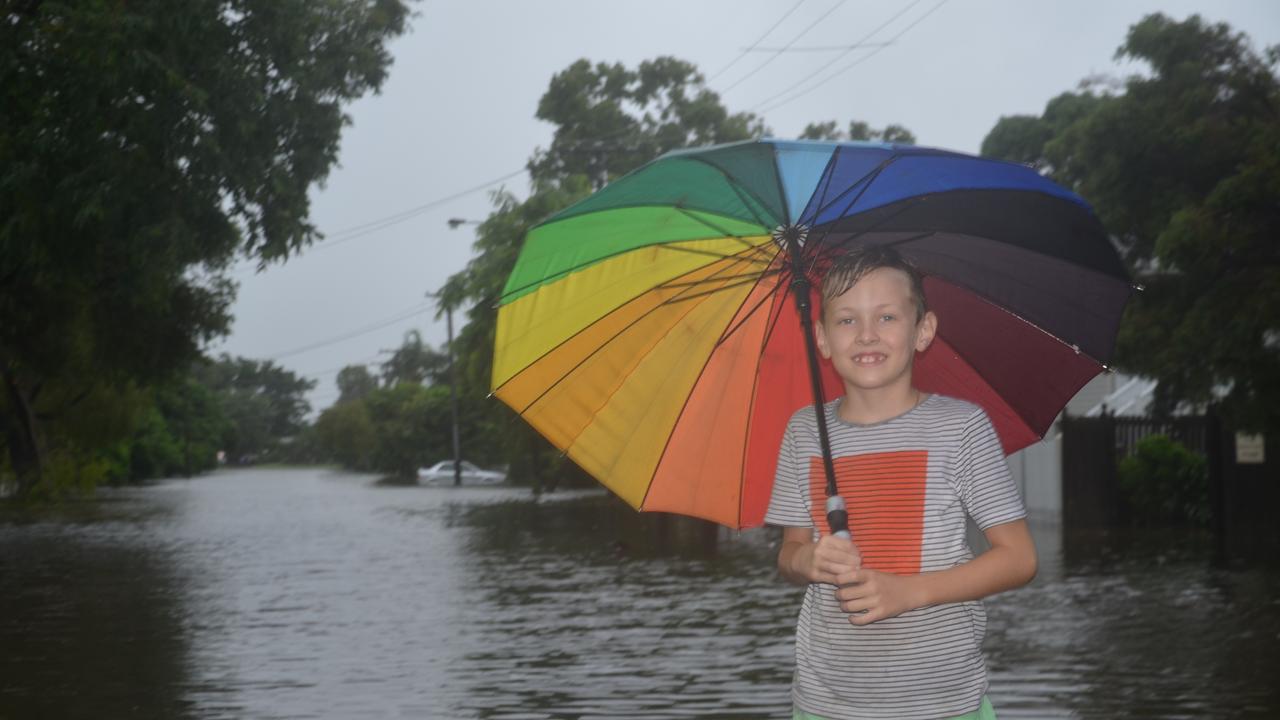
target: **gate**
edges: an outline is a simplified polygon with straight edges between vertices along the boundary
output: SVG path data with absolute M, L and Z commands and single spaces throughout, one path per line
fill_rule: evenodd
M 1093 418 L 1066 417 L 1062 418 L 1062 521 L 1065 528 L 1108 528 L 1127 521 L 1127 510 L 1119 489 L 1117 467 L 1120 460 L 1134 453 L 1139 440 L 1155 434 L 1164 434 L 1208 459 L 1211 522 L 1217 558 L 1280 562 L 1280 524 L 1274 520 L 1276 508 L 1280 506 L 1280 449 L 1271 437 L 1244 438 L 1211 415 L 1163 420 L 1106 416 Z M 1237 450 L 1248 446 L 1248 457 L 1238 457 Z
M 1210 421 L 1204 417 L 1179 417 L 1166 420 L 1138 417 L 1066 417 L 1062 418 L 1062 521 L 1066 528 L 1097 528 L 1113 526 L 1127 519 L 1127 512 L 1119 488 L 1117 466 L 1121 460 L 1133 454 L 1139 441 L 1152 435 L 1161 434 L 1180 442 L 1192 451 L 1212 459 Z

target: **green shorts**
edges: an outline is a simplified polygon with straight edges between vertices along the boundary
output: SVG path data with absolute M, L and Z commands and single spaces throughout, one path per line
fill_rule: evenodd
M 977 710 L 949 719 L 950 720 L 996 720 L 996 715 L 992 706 L 988 698 L 984 696 L 980 706 Z M 793 712 L 793 720 L 825 720 L 824 718 L 796 709 Z

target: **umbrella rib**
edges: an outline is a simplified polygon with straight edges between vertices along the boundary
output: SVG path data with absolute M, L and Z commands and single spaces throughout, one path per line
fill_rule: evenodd
M 767 226 L 767 224 L 748 200 L 742 189 L 740 189 L 737 183 L 731 182 L 730 186 L 752 214 L 756 221 L 761 224 Z M 776 226 L 780 223 L 774 222 L 773 225 Z M 754 193 L 751 193 L 752 197 L 754 197 Z
M 814 221 L 852 191 L 857 191 L 857 195 L 846 209 L 845 213 L 860 198 L 884 169 L 905 155 L 902 151 L 896 151 L 886 158 L 856 181 L 848 186 L 828 201 L 820 203 L 814 210 Z
M 954 353 L 963 360 L 968 367 L 973 369 L 975 374 L 985 382 L 990 385 L 985 376 L 978 372 L 977 367 L 974 363 L 970 361 L 969 357 L 950 341 L 940 326 L 938 334 L 946 343 L 947 347 Z M 1029 428 L 1034 429 L 1030 421 L 1024 416 L 1022 412 L 1006 399 L 1004 393 L 996 393 L 997 397 Z M 1037 436 L 1043 439 L 1043 435 L 1036 431 Z M 989 302 L 984 297 L 984 301 Z M 1052 337 L 1052 334 L 1046 333 Z
M 920 197 L 914 197 L 904 203 L 898 211 L 885 217 L 870 227 L 851 234 L 844 240 L 839 242 L 838 246 L 844 245 L 861 236 L 874 231 L 883 225 L 922 201 Z M 925 231 L 918 235 L 900 241 L 896 241 L 886 244 L 895 245 L 924 238 L 936 234 L 936 231 Z M 820 247 L 814 250 L 813 259 L 808 270 L 811 272 L 816 265 L 818 259 Z M 825 244 L 830 231 L 830 224 L 818 244 Z
M 883 223 L 894 218 L 890 216 L 874 226 L 851 234 L 846 238 L 837 241 L 832 244 L 833 249 L 837 249 L 849 244 L 854 240 L 869 232 L 876 230 Z M 923 239 L 936 235 L 938 231 L 932 230 L 927 230 L 905 238 L 884 243 L 885 246 L 897 246 Z M 904 207 L 903 211 L 909 208 Z
M 526 406 L 525 410 L 527 410 L 543 397 L 554 387 L 565 380 L 570 374 L 607 345 L 607 342 L 602 344 L 595 349 L 585 358 L 577 364 L 571 370 L 564 374 L 545 390 L 540 394 L 538 398 Z M 601 409 L 607 405 L 608 401 L 603 402 L 592 413 L 591 421 L 584 424 L 581 430 L 567 442 L 565 451 L 567 455 L 567 448 L 572 447 L 577 441 L 581 433 L 585 431 L 590 426 Z M 611 342 L 629 329 L 632 325 L 628 325 L 613 336 L 609 341 Z M 621 386 L 621 383 L 610 394 L 610 398 L 614 395 Z M 658 307 L 657 306 L 644 313 L 642 317 L 646 316 Z M 690 307 L 689 311 L 685 313 L 685 315 L 693 311 L 694 307 Z M 645 497 L 647 498 L 648 490 L 646 487 Z M 670 333 L 671 328 L 668 328 L 667 334 Z M 652 481 L 652 474 L 650 477 L 650 484 Z M 518 414 L 523 415 L 523 410 Z M 661 462 L 661 454 L 658 461 Z M 643 506 L 643 498 L 640 505 Z M 665 445 L 663 451 L 665 454 Z
M 748 247 L 755 247 L 744 240 L 745 236 L 734 233 L 720 227 L 706 219 L 697 215 L 680 205 L 674 205 L 675 209 L 691 219 L 712 229 L 724 237 L 731 238 L 738 241 Z
M 748 461 L 748 448 L 750 444 L 750 422 L 754 415 L 754 411 L 761 374 L 759 370 L 759 365 L 772 334 L 773 327 L 777 320 L 777 318 L 767 324 L 767 329 L 763 341 L 760 346 L 760 352 L 756 359 L 756 372 L 753 373 L 751 393 L 748 397 L 747 420 L 747 436 L 742 443 L 739 482 L 740 488 L 745 488 L 746 476 Z M 777 287 L 774 292 L 767 294 L 747 315 L 753 315 L 765 301 L 763 300 L 777 298 Z M 739 491 L 737 520 L 741 524 L 743 512 L 743 500 L 745 492 Z M 779 303 L 779 309 L 778 318 L 782 314 L 781 309 L 785 302 L 785 295 L 788 288 L 783 288 L 783 301 Z M 736 331 L 743 323 L 739 323 L 731 332 Z
M 743 319 L 727 332 L 723 331 L 705 360 L 701 369 L 693 384 L 695 388 L 705 373 L 713 355 L 729 336 L 734 332 L 767 301 L 776 295 L 776 289 L 766 294 L 747 314 Z M 742 460 L 739 472 L 739 494 L 735 525 L 741 527 L 743 497 L 742 484 L 746 470 L 746 454 L 748 444 L 744 438 L 742 445 Z M 667 435 L 662 452 L 651 476 L 640 506 L 643 508 L 653 487 L 653 482 L 669 448 L 674 432 Z M 753 373 L 752 382 L 752 390 L 748 400 L 747 418 L 750 419 L 754 407 L 755 393 L 759 380 L 759 371 Z M 692 392 L 686 396 L 685 401 L 676 417 L 677 426 L 692 396 Z M 785 272 L 785 265 L 775 271 L 763 273 L 761 277 L 768 274 L 780 275 Z M 743 308 L 750 296 L 749 293 L 735 311 L 734 315 Z M 756 362 L 758 371 L 759 355 Z
M 736 324 L 723 334 L 717 342 L 717 346 L 721 345 L 750 319 L 766 301 L 772 300 L 777 293 L 776 286 L 774 290 L 768 293 L 749 310 Z M 774 273 L 780 275 L 785 271 L 780 269 Z
M 764 340 L 761 346 L 761 357 L 763 357 L 764 349 L 768 344 L 777 325 L 782 315 L 786 297 L 792 292 L 790 282 L 780 281 L 790 275 L 790 269 L 784 267 L 780 272 L 780 280 L 779 284 L 782 288 L 782 293 L 777 306 L 778 311 L 768 324 Z
M 709 282 L 705 280 L 675 281 L 667 282 L 654 286 L 654 289 L 670 289 L 684 287 L 693 287 L 705 285 Z M 766 269 L 761 271 L 728 276 L 722 279 L 731 280 L 748 280 L 755 282 L 766 276 L 779 272 Z
M 781 192 L 780 196 L 783 214 L 782 223 L 788 225 L 792 224 L 792 209 L 786 192 Z M 776 143 L 769 144 L 773 170 L 781 183 L 782 173 L 779 164 L 779 149 Z M 828 163 L 830 162 L 830 158 L 828 158 Z
M 769 274 L 769 270 L 757 276 L 743 275 L 726 277 L 725 280 L 734 280 L 734 282 L 729 282 L 715 288 L 696 293 L 689 294 L 682 297 L 678 295 L 663 301 L 660 305 L 671 305 L 712 295 L 725 290 L 739 287 L 745 284 L 753 284 L 759 282 L 759 279 L 765 275 Z
M 722 210 L 697 206 L 679 205 L 673 202 L 637 202 L 633 203 L 621 203 L 593 209 L 563 217 L 555 216 L 543 222 L 532 225 L 529 231 L 576 219 L 587 217 L 591 215 L 625 209 L 656 208 L 695 211 L 717 216 L 725 217 L 742 222 L 750 222 L 748 219 L 727 214 Z M 760 223 L 761 234 L 768 233 L 768 223 Z
M 783 287 L 782 296 L 777 306 L 778 310 L 777 316 L 767 323 L 767 328 L 756 359 L 756 370 L 752 377 L 752 386 L 748 401 L 747 416 L 749 433 L 750 420 L 754 415 L 754 409 L 760 377 L 759 365 L 777 322 L 781 317 L 786 295 L 791 286 L 780 282 L 778 287 Z M 776 286 L 774 291 L 766 294 L 747 314 L 744 318 L 727 333 L 723 333 L 721 339 L 717 341 L 717 348 L 730 335 L 737 331 L 766 301 L 778 298 L 778 288 Z M 739 487 L 744 488 L 747 468 L 747 456 L 750 439 L 748 435 L 742 443 L 739 477 Z M 744 492 L 740 490 L 738 501 L 737 522 L 740 526 L 742 521 Z M 788 272 L 784 262 L 778 273 L 780 278 Z
M 992 299 L 982 292 L 967 284 L 959 282 L 949 278 L 935 275 L 940 281 L 964 290 L 986 303 L 1026 324 L 1074 352 L 1088 358 L 1102 367 L 1107 369 L 1108 363 L 1081 349 L 1078 345 L 1070 342 L 1043 327 L 1039 324 L 1011 310 L 1003 304 Z
M 690 254 L 701 255 L 720 259 L 741 258 L 745 262 L 756 264 L 768 265 L 766 261 L 752 259 L 742 256 L 741 252 L 737 253 L 720 253 L 692 248 L 688 248 L 680 247 L 670 243 L 665 243 L 661 244 L 656 244 L 652 247 L 663 247 L 663 249 L 675 252 L 682 252 Z M 757 245 L 753 245 L 743 242 L 746 251 L 756 251 L 761 247 L 767 245 L 767 243 L 761 243 Z M 706 238 L 709 239 L 721 239 L 719 238 Z
M 819 177 L 819 182 L 821 183 L 820 196 L 814 211 L 813 220 L 817 219 L 820 209 L 825 205 L 827 192 L 830 188 L 831 182 L 831 173 L 839 158 L 842 153 L 842 149 L 838 145 L 828 159 L 822 173 Z M 805 211 L 812 200 L 812 196 L 809 202 L 806 202 L 805 209 L 801 209 L 800 214 L 796 217 L 798 222 L 804 219 Z
M 860 187 L 838 217 L 844 217 L 848 212 L 862 197 L 882 172 L 897 156 L 896 154 L 887 159 L 848 188 L 832 199 L 831 203 L 819 208 L 815 213 L 815 219 L 832 206 L 840 199 L 855 188 Z M 815 267 L 822 247 L 831 231 L 834 220 L 824 225 L 823 234 L 816 240 L 811 256 L 812 260 L 809 268 L 809 272 Z
M 754 375 L 747 416 L 749 423 L 754 414 L 754 410 L 760 378 L 759 365 L 770 342 L 774 331 L 785 310 L 785 297 L 792 291 L 791 283 L 779 283 L 782 287 L 781 296 L 776 306 L 777 312 L 768 323 L 764 338 L 760 345 L 759 353 L 756 360 L 757 371 Z M 745 483 L 745 474 L 747 466 L 747 457 L 749 442 L 744 441 L 742 448 L 742 461 L 741 466 L 743 475 L 740 479 L 740 485 Z M 739 493 L 738 519 L 742 519 L 744 493 Z M 789 272 L 784 264 L 781 274 L 785 275 Z M 768 297 L 777 297 L 777 292 L 771 293 Z M 825 398 L 822 406 L 825 413 Z M 806 407 L 814 407 L 810 402 Z
M 639 248 L 626 248 L 570 267 L 542 277 L 538 280 L 502 293 L 495 301 L 495 305 L 502 305 L 510 296 L 522 294 L 526 290 L 548 283 L 547 281 L 561 278 L 591 265 L 620 256 Z M 710 236 L 701 238 L 687 238 L 649 244 L 641 247 L 652 247 L 677 252 L 681 252 L 704 255 L 721 259 L 738 258 L 738 254 L 722 254 L 693 248 L 677 247 L 677 243 L 708 241 L 722 239 L 722 236 Z M 754 248 L 759 246 L 748 246 Z
M 990 305 L 997 308 L 1051 338 L 1066 347 L 1089 358 L 1103 367 L 1107 367 L 1107 363 L 1091 354 L 1079 348 L 1076 344 L 1072 343 L 1043 327 L 1038 323 L 1010 310 L 1006 305 L 991 298 L 987 294 L 968 284 L 960 282 L 952 278 L 934 274 L 939 280 L 953 286 L 961 288 Z M 886 245 L 901 245 L 937 235 L 937 231 L 922 231 L 915 235 L 888 243 Z M 876 228 L 872 227 L 850 236 L 849 241 Z M 847 241 L 840 241 L 838 245 L 846 244 Z M 1110 276 L 1103 274 L 1102 277 L 1114 279 Z M 1097 313 L 1090 313 L 1097 319 Z M 904 207 L 903 211 L 909 208 Z
M 670 446 L 671 440 L 675 434 L 674 429 L 679 423 L 685 411 L 687 410 L 689 402 L 693 395 L 692 391 L 685 395 L 684 401 L 673 425 L 673 431 L 668 433 L 663 445 L 662 452 L 659 454 L 658 459 L 650 476 L 648 485 L 645 490 L 645 494 L 641 501 L 640 506 L 643 509 L 653 487 L 654 480 Z M 723 329 L 721 335 L 710 352 L 706 355 L 701 368 L 691 387 L 696 387 L 705 373 L 715 353 L 721 345 L 726 336 Z M 742 494 L 740 490 L 739 495 L 739 504 L 738 511 L 736 516 L 735 525 L 741 525 L 742 513 L 741 498 Z M 752 399 L 754 396 L 754 389 L 758 380 L 758 372 L 753 374 L 753 390 Z M 745 472 L 745 454 L 746 444 L 744 441 L 743 446 L 744 458 L 741 472 Z M 743 305 L 750 296 L 750 293 L 743 299 Z M 742 304 L 740 304 L 734 314 L 742 308 Z M 765 297 L 772 297 L 771 293 Z M 748 411 L 748 418 L 751 416 Z M 733 316 L 731 314 L 730 322 Z
M 772 257 L 765 259 L 755 259 L 749 256 L 754 255 L 763 255 L 770 246 L 766 242 L 756 246 L 751 246 L 745 252 L 728 255 L 718 255 L 720 259 L 738 258 L 743 262 L 765 267 L 756 273 L 752 276 L 758 278 L 769 273 L 769 267 L 772 263 Z M 680 287 L 704 284 L 708 279 L 681 281 L 677 277 L 659 284 L 654 287 L 663 288 Z M 750 273 L 734 276 L 736 278 L 748 277 Z M 713 253 L 704 253 L 709 255 L 717 256 Z
M 746 192 L 762 208 L 768 209 L 767 203 L 749 188 L 742 187 L 725 169 L 701 156 L 696 156 L 688 159 L 695 160 L 715 169 L 723 176 L 732 189 L 744 200 L 744 204 L 760 224 L 766 226 L 779 224 L 775 222 L 766 222 L 761 218 L 752 205 L 744 199 L 742 193 Z
M 526 412 L 569 376 L 597 353 L 632 327 L 635 323 L 631 323 L 617 332 L 607 340 L 595 348 L 585 357 L 551 383 L 535 398 L 516 412 L 522 416 Z M 596 323 L 593 322 L 562 341 L 538 358 L 546 357 L 552 351 L 562 346 L 571 339 L 577 336 Z M 660 307 L 666 305 L 668 301 L 663 301 L 643 313 L 638 320 L 648 316 Z M 494 394 L 502 388 L 494 388 Z M 681 293 L 686 292 L 682 289 Z

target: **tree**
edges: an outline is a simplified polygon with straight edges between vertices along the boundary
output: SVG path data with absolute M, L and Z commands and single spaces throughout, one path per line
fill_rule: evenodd
M 718 95 L 704 84 L 704 79 L 693 64 L 670 57 L 661 57 L 643 62 L 633 71 L 620 64 L 591 64 L 583 58 L 554 76 L 540 101 L 536 116 L 557 126 L 550 148 L 536 151 L 528 166 L 535 182 L 540 180 L 561 181 L 573 176 L 584 176 L 596 190 L 610 179 L 674 148 L 734 141 L 766 134 L 761 119 L 747 113 L 730 114 L 721 103 Z
M 373 469 L 375 447 L 377 439 L 367 407 L 363 399 L 335 404 L 322 412 L 316 422 L 315 429 L 321 444 L 330 458 L 347 468 L 358 471 L 367 471 Z
M 439 384 L 448 382 L 447 373 L 448 360 L 446 355 L 433 349 L 422 341 L 421 334 L 416 330 L 411 330 L 406 333 L 401 346 L 393 352 L 390 358 L 382 364 L 383 382 L 390 387 L 401 383 L 422 384 Z
M 43 429 L 100 388 L 161 382 L 192 363 L 204 342 L 227 331 L 234 285 L 223 273 L 238 253 L 266 262 L 286 259 L 318 236 L 308 219 L 308 191 L 335 163 L 345 103 L 381 86 L 390 60 L 385 42 L 404 31 L 407 9 L 403 0 L 238 0 L 48 2 L 31 0 L 0 9 L 0 319 L 0 425 L 20 494 L 39 481 L 47 450 L 64 442 Z
M 377 378 L 371 374 L 366 365 L 350 365 L 341 369 L 336 376 L 336 383 L 340 393 L 337 403 L 341 404 L 356 401 L 362 399 L 378 388 Z
M 150 401 L 130 438 L 116 447 L 106 455 L 116 462 L 109 477 L 114 482 L 133 482 L 180 475 L 189 476 L 211 469 L 217 465 L 217 452 L 222 449 L 233 429 L 225 415 L 222 404 L 216 394 L 190 373 L 152 390 Z
M 155 407 L 177 451 L 176 463 L 157 466 L 153 473 L 131 472 L 129 479 L 134 481 L 178 474 L 189 476 L 216 467 L 218 451 L 223 450 L 227 439 L 235 430 L 227 418 L 221 399 L 212 389 L 200 382 L 194 374 L 189 373 L 174 381 L 168 382 L 155 391 Z
M 260 361 L 239 357 L 234 359 L 224 354 L 217 362 L 206 364 L 200 371 L 201 380 L 219 396 L 224 413 L 231 425 L 231 430 L 225 439 L 225 451 L 234 459 L 255 458 L 271 450 L 284 439 L 295 437 L 302 429 L 311 406 L 304 396 L 316 386 L 316 381 L 299 377 L 291 371 L 275 365 L 272 361 Z
M 882 130 L 876 130 L 864 121 L 850 121 L 848 131 L 839 130 L 836 120 L 819 123 L 808 123 L 798 138 L 802 139 L 837 141 L 877 141 L 902 144 L 916 144 L 917 140 L 913 133 L 903 126 L 891 123 Z
M 450 419 L 447 388 L 428 388 L 415 384 L 403 383 L 393 387 L 385 388 L 369 396 L 364 403 L 375 432 L 373 468 L 402 479 L 416 477 L 417 468 L 431 464 L 435 459 L 448 455 Z
M 984 154 L 1034 164 L 1079 192 L 1094 205 L 1144 290 L 1134 296 L 1123 319 L 1117 354 L 1119 367 L 1157 379 L 1156 410 L 1166 413 L 1180 404 L 1217 404 L 1229 421 L 1245 429 L 1280 429 L 1280 248 L 1274 240 L 1280 233 L 1280 81 L 1274 69 L 1280 50 L 1273 48 L 1265 58 L 1252 50 L 1247 38 L 1224 24 L 1208 24 L 1196 15 L 1180 22 L 1155 13 L 1132 26 L 1117 56 L 1145 62 L 1149 71 L 1127 78 L 1119 93 L 1068 92 L 1051 101 L 1041 118 L 1002 118 L 983 143 Z

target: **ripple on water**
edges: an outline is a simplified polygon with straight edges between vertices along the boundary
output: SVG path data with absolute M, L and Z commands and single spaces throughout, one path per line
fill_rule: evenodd
M 522 489 L 378 487 L 370 477 L 311 470 L 248 470 L 105 493 L 100 501 L 34 516 L 0 518 L 0 717 L 329 718 L 469 717 L 526 720 L 549 718 L 756 718 L 788 716 L 793 627 L 801 593 L 775 578 L 773 534 L 709 532 L 699 523 L 635 513 L 601 493 L 563 493 L 536 503 Z M 1211 570 L 1201 544 L 1148 536 L 1072 543 L 1039 529 L 1043 573 L 1032 586 L 990 601 L 988 654 L 994 700 L 1002 718 L 1280 717 L 1275 678 L 1280 675 L 1280 586 L 1273 573 Z

